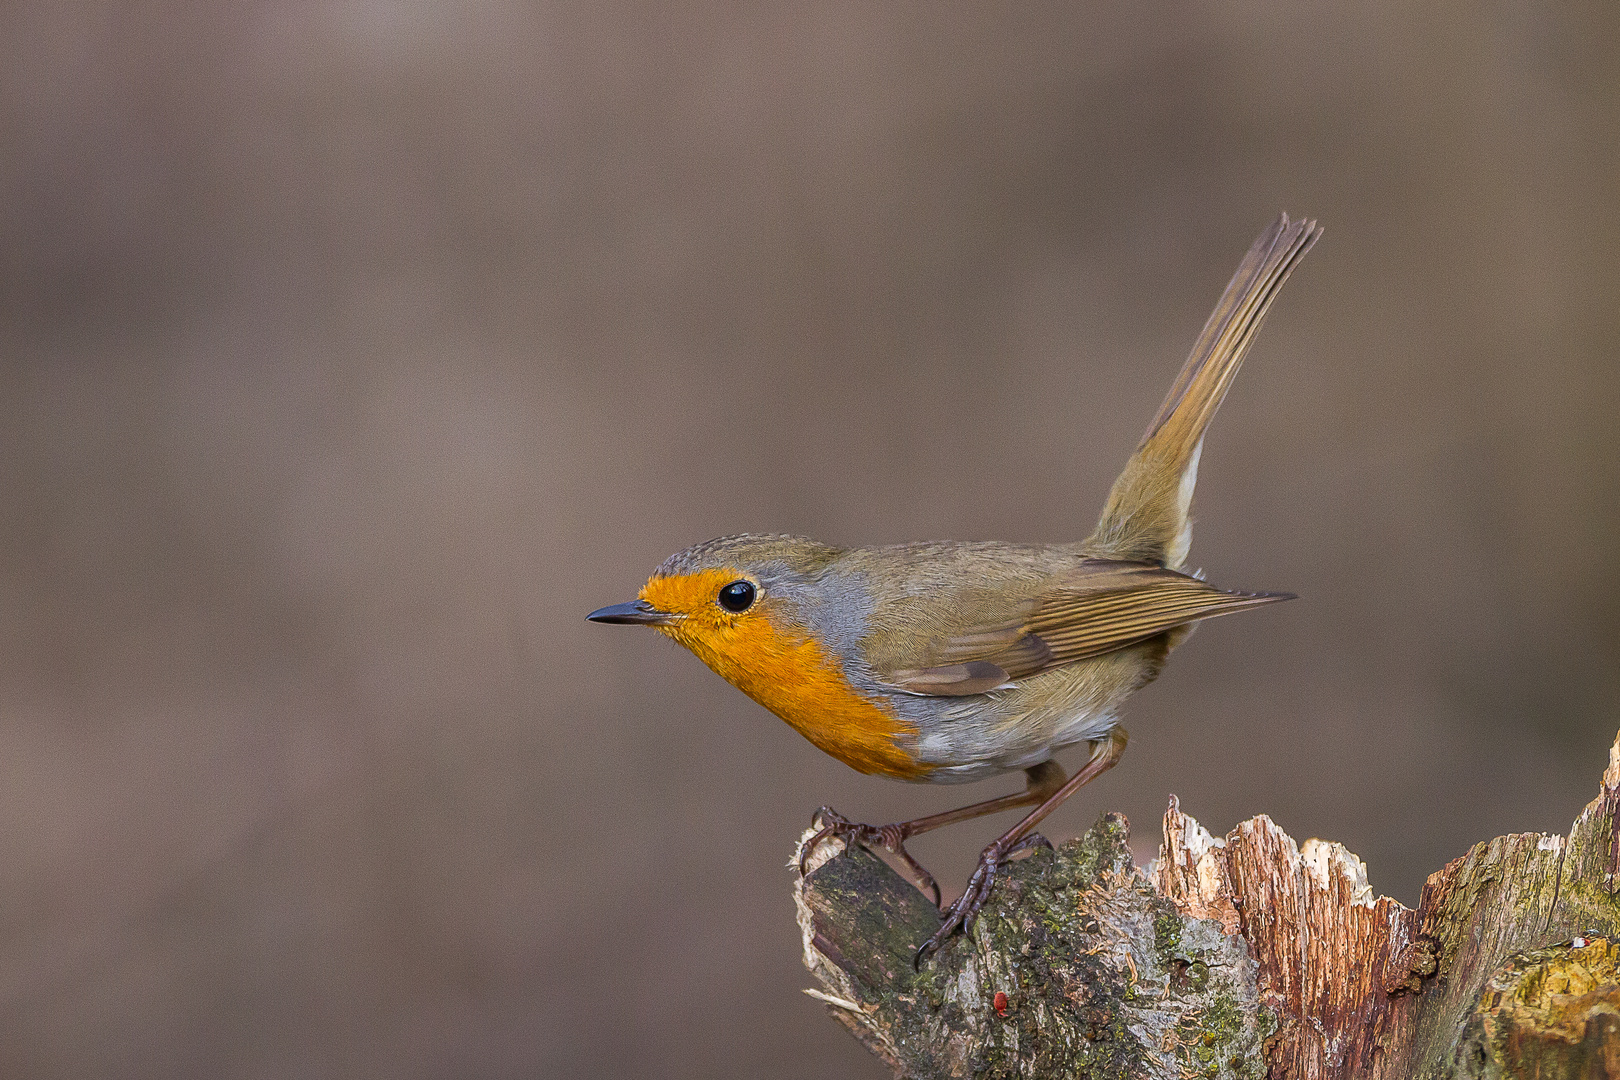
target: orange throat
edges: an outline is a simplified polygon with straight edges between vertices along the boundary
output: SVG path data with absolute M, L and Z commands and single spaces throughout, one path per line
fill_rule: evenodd
M 915 735 L 915 728 L 854 690 L 836 662 L 807 632 L 783 623 L 767 603 L 740 616 L 722 612 L 712 600 L 720 588 L 740 575 L 726 570 L 706 570 L 694 574 L 653 578 L 639 596 L 661 610 L 687 614 L 687 618 L 657 628 L 692 652 L 710 668 L 793 727 L 818 748 L 860 772 L 910 780 L 923 779 L 931 770 L 902 748 Z

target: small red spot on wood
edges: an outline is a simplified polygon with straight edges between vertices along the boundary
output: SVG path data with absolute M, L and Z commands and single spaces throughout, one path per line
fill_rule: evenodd
M 1002 991 L 997 991 L 994 996 L 993 1003 L 996 1013 L 1001 1017 L 1007 1017 L 1009 1010 L 1009 999 L 1007 994 Z

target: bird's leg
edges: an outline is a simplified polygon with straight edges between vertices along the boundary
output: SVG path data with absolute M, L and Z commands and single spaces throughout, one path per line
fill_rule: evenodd
M 799 867 L 801 874 L 805 873 L 809 855 L 824 840 L 835 837 L 847 844 L 853 842 L 869 847 L 880 846 L 897 856 L 914 876 L 920 890 L 931 894 L 936 907 L 941 903 L 940 889 L 932 875 L 916 861 L 904 847 L 906 839 L 944 826 L 1009 809 L 1043 803 L 1061 789 L 1065 780 L 1064 770 L 1057 762 L 1049 760 L 1026 769 L 1027 786 L 1025 791 L 937 814 L 882 826 L 873 826 L 852 822 L 828 807 L 821 807 L 813 817 L 813 824 L 819 824 L 819 829 L 800 850 Z
M 1078 789 L 1113 766 L 1125 749 L 1128 737 L 1124 729 L 1116 727 L 1103 739 L 1093 743 L 1091 756 L 1085 765 L 1010 830 L 984 849 L 978 866 L 971 877 L 963 894 L 944 913 L 946 918 L 939 929 L 920 948 L 914 962 L 919 966 L 926 956 L 935 951 L 958 929 L 970 930 L 973 922 L 990 893 L 995 873 L 1013 854 L 1037 845 L 1050 846 L 1046 840 L 1034 831 L 1035 826 Z

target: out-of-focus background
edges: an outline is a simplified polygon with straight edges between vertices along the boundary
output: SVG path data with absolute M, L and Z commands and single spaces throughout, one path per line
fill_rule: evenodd
M 1367 5 L 1044 5 L 485 3 L 28 3 L 0 10 L 0 1075 L 24 1077 L 880 1077 L 884 1072 L 805 995 L 784 861 L 815 805 L 888 821 L 1015 789 L 1018 777 L 963 788 L 916 788 L 851 773 L 652 632 L 583 623 L 591 608 L 627 599 L 668 552 L 727 531 L 793 531 L 847 544 L 941 537 L 1045 541 L 1081 537 L 1246 245 L 1279 210 L 1320 217 L 1328 232 L 1278 303 L 1205 449 L 1193 561 L 1224 586 L 1298 591 L 1301 601 L 1205 626 L 1129 709 L 1130 753 L 1050 822 L 1056 839 L 1123 809 L 1146 861 L 1169 793 L 1216 832 L 1264 810 L 1294 835 L 1339 839 L 1367 860 L 1374 888 L 1413 903 L 1425 876 L 1478 841 L 1509 830 L 1562 830 L 1592 794 L 1620 717 L 1620 9 L 1496 4 L 1457 19 Z M 1002 821 L 928 836 L 914 850 L 954 887 Z

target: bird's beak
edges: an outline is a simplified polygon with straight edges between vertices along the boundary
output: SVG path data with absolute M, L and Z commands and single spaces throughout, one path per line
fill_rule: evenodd
M 663 625 L 675 621 L 679 616 L 656 609 L 643 599 L 609 606 L 594 611 L 587 616 L 588 621 L 603 623 L 627 624 Z

